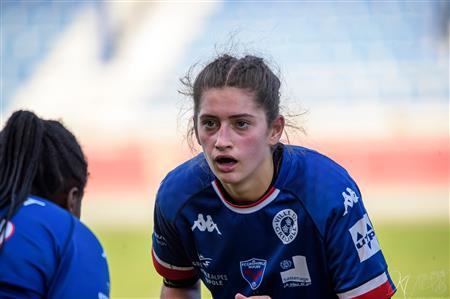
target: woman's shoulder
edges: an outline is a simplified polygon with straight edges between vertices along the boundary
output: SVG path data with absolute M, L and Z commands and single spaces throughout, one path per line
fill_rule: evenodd
M 30 228 L 32 225 L 44 227 L 55 227 L 55 231 L 69 229 L 73 222 L 77 220 L 70 212 L 62 208 L 53 202 L 44 198 L 32 195 L 30 195 L 24 202 L 22 206 L 13 218 L 16 221 L 24 221 L 28 223 Z
M 103 248 L 100 242 L 94 232 L 85 224 L 81 221 L 76 221 L 75 225 L 74 234 L 75 241 L 81 244 L 82 246 L 87 247 L 94 248 L 103 252 Z
M 318 225 L 319 230 L 323 232 L 327 220 L 330 215 L 341 215 L 345 213 L 347 202 L 361 200 L 361 196 L 360 191 L 356 183 L 346 170 L 336 162 L 325 155 L 314 150 L 303 147 L 295 146 L 289 146 L 286 151 L 286 159 L 289 167 L 286 167 L 286 178 L 283 188 L 296 195 L 303 204 Z
M 202 187 L 205 183 L 210 184 L 214 177 L 208 165 L 203 153 L 201 153 L 196 156 L 192 158 L 181 164 L 168 173 L 161 183 L 161 187 L 166 187 L 174 185 L 178 186 L 178 188 L 187 187 L 191 188 L 197 186 Z
M 180 165 L 168 173 L 166 177 L 162 181 L 159 188 L 157 196 L 157 204 L 160 206 L 170 205 L 172 209 L 182 205 L 186 201 L 206 188 L 211 187 L 211 184 L 214 179 L 214 175 L 211 171 L 208 165 L 203 153 L 201 153 Z
M 334 180 L 338 179 L 338 181 L 351 179 L 349 174 L 345 168 L 341 165 L 325 154 L 313 149 L 301 146 L 289 145 L 284 145 L 284 156 L 286 160 L 286 164 L 289 164 L 289 168 L 296 172 L 300 172 L 304 175 L 304 179 L 313 178 L 313 179 L 330 180 Z
M 37 196 L 29 196 L 18 211 L 11 220 L 16 230 L 22 235 L 27 235 L 35 241 L 41 243 L 43 246 L 54 243 L 57 248 L 64 247 L 67 239 L 71 237 L 75 225 L 79 220 L 73 216 L 70 212 L 60 207 L 51 201 Z

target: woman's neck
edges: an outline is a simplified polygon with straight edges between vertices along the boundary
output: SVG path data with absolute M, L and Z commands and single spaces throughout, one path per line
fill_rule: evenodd
M 271 155 L 263 161 L 263 162 L 260 166 L 250 178 L 236 184 L 226 184 L 222 183 L 222 185 L 229 195 L 239 204 L 250 204 L 256 201 L 262 197 L 270 187 L 274 174 L 274 168 L 273 159 Z

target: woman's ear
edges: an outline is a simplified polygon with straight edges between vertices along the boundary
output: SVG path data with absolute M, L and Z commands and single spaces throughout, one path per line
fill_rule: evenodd
M 269 137 L 268 135 L 269 140 L 268 140 L 270 145 L 272 145 L 272 146 L 277 144 L 281 138 L 283 131 L 284 131 L 285 121 L 284 117 L 282 115 L 278 115 L 273 121 L 270 128 Z
M 67 194 L 66 202 L 68 211 L 74 215 L 75 217 L 80 218 L 81 212 L 81 206 L 82 192 L 76 187 L 72 187 Z

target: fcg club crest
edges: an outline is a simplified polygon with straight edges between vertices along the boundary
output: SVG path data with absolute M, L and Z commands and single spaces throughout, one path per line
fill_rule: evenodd
M 262 259 L 252 258 L 252 259 L 240 262 L 240 267 L 241 273 L 243 277 L 249 284 L 252 290 L 256 290 L 260 285 L 262 281 L 266 267 L 267 261 Z
M 284 244 L 288 244 L 292 242 L 296 237 L 298 232 L 297 215 L 292 209 L 284 209 L 275 215 L 272 222 L 274 230 L 276 234 L 283 243 Z

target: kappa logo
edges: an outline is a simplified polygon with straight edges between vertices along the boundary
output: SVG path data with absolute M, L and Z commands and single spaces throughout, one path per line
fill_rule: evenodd
M 356 222 L 349 230 L 361 263 L 362 262 L 368 259 L 380 250 L 379 244 L 372 226 L 367 214 L 364 214 L 363 218 Z
M 352 189 L 347 187 L 346 190 L 349 193 L 343 192 L 342 191 L 342 195 L 344 200 L 344 204 L 345 210 L 342 216 L 344 216 L 348 213 L 348 209 L 349 207 L 352 208 L 355 203 L 359 203 L 358 202 L 359 197 L 356 194 Z
M 267 263 L 267 261 L 262 259 L 253 258 L 248 260 L 240 262 L 240 268 L 242 276 L 249 284 L 252 290 L 256 290 L 260 285 L 263 279 L 264 274 Z
M 276 214 L 274 218 L 272 223 L 274 230 L 276 234 L 283 243 L 284 244 L 288 244 L 292 242 L 296 238 L 298 231 L 297 218 L 297 214 L 293 210 L 289 209 L 284 209 Z
M 5 225 L 5 220 L 4 218 L 0 224 L 0 231 L 2 231 L 4 229 L 4 233 L 1 235 L 0 236 L 0 245 L 5 241 L 7 240 L 13 235 L 15 228 L 13 223 L 9 221 L 7 223 L 6 228 L 4 228 Z
M 285 269 L 292 267 L 292 263 L 291 260 L 285 260 L 280 263 L 281 268 L 285 270 L 285 271 L 280 272 L 281 277 L 284 287 L 291 287 L 306 286 L 311 285 L 311 279 L 307 265 L 306 258 L 307 257 L 299 255 L 292 257 L 293 264 L 294 268 L 287 270 Z
M 202 232 L 206 231 L 207 230 L 208 232 L 212 232 L 215 230 L 220 235 L 222 235 L 219 229 L 218 228 L 217 224 L 213 222 L 212 217 L 209 215 L 206 216 L 206 222 L 202 213 L 198 214 L 198 219 L 194 221 L 194 223 L 191 229 L 192 229 L 193 232 L 195 228 L 197 228 Z

